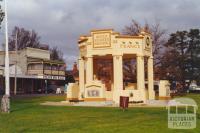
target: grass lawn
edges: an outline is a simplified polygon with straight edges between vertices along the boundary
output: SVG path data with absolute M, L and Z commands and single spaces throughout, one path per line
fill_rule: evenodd
M 124 112 L 118 108 L 109 108 L 87 107 L 63 107 L 43 106 L 38 104 L 45 101 L 59 101 L 64 100 L 64 96 L 43 96 L 41 97 L 33 97 L 19 98 L 15 98 L 11 100 L 11 104 L 12 112 L 9 114 L 4 114 L 0 113 L 0 133 L 60 133 L 64 132 L 69 133 L 185 133 L 200 133 L 200 110 L 198 110 L 197 115 L 197 128 L 195 129 L 183 130 L 167 129 L 167 110 L 164 108 L 130 108 Z M 191 94 L 186 97 L 190 97 L 197 101 L 199 108 L 200 106 L 200 95 Z

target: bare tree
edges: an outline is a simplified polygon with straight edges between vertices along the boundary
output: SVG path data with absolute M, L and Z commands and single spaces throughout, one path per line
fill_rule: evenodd
M 123 76 L 124 74 L 123 78 L 124 80 L 128 80 L 132 82 L 136 82 L 136 64 L 135 60 L 131 59 L 125 59 L 127 60 L 123 60 Z
M 37 33 L 33 30 L 30 31 L 23 28 L 15 27 L 14 28 L 10 37 L 9 38 L 9 50 L 14 50 L 15 48 L 16 35 L 17 33 L 17 38 L 18 50 L 25 49 L 23 48 L 30 47 L 35 48 L 39 48 L 43 45 L 40 42 L 40 38 Z
M 141 29 L 143 29 L 148 32 L 151 33 L 152 37 L 153 43 L 152 53 L 154 58 L 154 67 L 155 73 L 159 73 L 158 75 L 160 75 L 160 73 L 159 69 L 158 69 L 161 63 L 162 54 L 164 50 L 164 45 L 166 42 L 166 30 L 162 29 L 159 22 L 155 21 L 157 22 L 154 24 L 150 24 L 146 21 L 144 25 L 142 25 L 135 20 L 133 18 L 130 25 L 126 26 L 125 27 L 123 30 L 123 34 L 128 35 L 138 35 L 140 33 Z M 124 66 L 124 76 L 129 78 L 134 79 L 136 78 L 136 70 L 135 66 L 131 65 L 130 62 L 125 62 L 123 68 Z M 159 72 L 156 72 L 157 71 Z
M 167 40 L 166 39 L 166 30 L 162 29 L 161 28 L 160 23 L 156 23 L 156 24 L 151 26 L 151 32 L 153 40 L 153 48 L 152 52 L 154 53 L 152 53 L 154 57 L 154 67 L 158 66 L 159 64 L 160 66 L 162 55 L 162 53 L 164 49 L 162 48 L 164 48 L 164 44 L 165 44 Z
M 52 60 L 55 60 L 64 61 L 63 56 L 62 50 L 61 52 L 58 48 L 58 47 L 49 48 L 49 45 L 47 44 L 42 44 L 40 41 L 40 36 L 34 30 L 30 30 L 30 31 L 23 28 L 20 28 L 16 26 L 13 30 L 11 36 L 9 38 L 9 50 L 15 50 L 16 35 L 17 33 L 17 49 L 20 50 L 21 50 L 27 47 L 36 48 L 47 50 L 50 50 L 50 56 Z
M 53 60 L 55 60 L 64 61 L 63 56 L 63 55 L 62 51 L 59 50 L 57 46 L 56 46 L 52 48 L 51 47 L 50 52 L 51 56 L 49 57 Z
M 133 19 L 134 20 L 132 20 L 130 25 L 126 26 L 125 27 L 123 30 L 123 34 L 128 35 L 138 35 L 142 27 L 141 26 L 137 21 Z
M 135 20 L 134 19 L 132 20 L 130 25 L 126 26 L 125 27 L 123 30 L 123 34 L 128 35 L 138 35 L 140 33 L 141 29 L 143 29 L 148 32 L 152 34 L 153 45 L 153 49 L 152 53 L 153 51 L 154 61 L 154 67 L 155 67 L 160 64 L 161 55 L 162 53 L 162 49 L 165 43 L 166 43 L 166 39 L 165 34 L 166 36 L 166 30 L 162 29 L 159 22 L 157 22 L 154 24 L 152 24 L 152 25 L 147 22 L 146 21 L 144 25 L 142 25 Z

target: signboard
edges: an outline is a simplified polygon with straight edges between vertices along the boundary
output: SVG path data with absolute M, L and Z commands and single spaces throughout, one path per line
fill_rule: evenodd
M 53 76 L 49 75 L 45 75 L 44 74 L 43 79 L 47 79 L 60 80 L 65 80 L 65 77 L 63 76 Z
M 93 47 L 96 48 L 110 47 L 111 45 L 111 34 L 106 32 L 102 33 L 94 33 L 93 36 Z
M 44 75 L 44 79 L 50 79 L 53 78 L 49 75 Z
M 58 80 L 58 76 L 52 76 L 52 79 L 57 80 Z
M 58 76 L 59 80 L 65 80 L 65 77 L 63 77 L 59 76 L 59 78 Z

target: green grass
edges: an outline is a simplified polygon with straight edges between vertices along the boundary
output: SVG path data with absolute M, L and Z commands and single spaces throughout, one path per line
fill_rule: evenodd
M 130 108 L 124 112 L 118 108 L 109 108 L 87 107 L 63 107 L 43 106 L 38 104 L 45 101 L 60 101 L 64 100 L 64 96 L 44 96 L 42 97 L 33 97 L 19 98 L 15 98 L 11 100 L 11 104 L 12 112 L 9 114 L 4 114 L 0 113 L 0 133 L 60 133 L 64 132 L 69 133 L 162 133 L 200 133 L 200 110 L 198 110 L 197 125 L 197 129 L 187 130 L 176 130 L 167 128 L 167 110 L 164 108 Z M 200 108 L 200 95 L 190 95 L 187 97 L 190 97 L 197 101 Z

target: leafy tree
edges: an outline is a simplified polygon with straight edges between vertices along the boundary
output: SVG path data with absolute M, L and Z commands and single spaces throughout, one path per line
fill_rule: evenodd
M 186 75 L 185 71 L 186 67 L 186 60 L 187 56 L 186 51 L 188 47 L 187 40 L 188 39 L 187 36 L 187 31 L 178 31 L 175 33 L 171 34 L 169 39 L 167 43 L 166 42 L 166 47 L 167 47 L 171 50 L 167 52 L 169 52 L 173 54 L 177 55 L 172 58 L 167 60 L 172 60 L 173 65 L 172 63 L 171 65 L 175 67 L 176 65 L 181 70 L 180 77 L 182 81 L 184 80 Z
M 161 62 L 161 64 L 162 65 L 158 66 L 157 70 L 158 69 L 157 71 L 159 71 L 159 79 L 168 79 L 172 76 L 175 76 L 176 78 L 176 80 L 180 80 L 181 78 L 181 74 L 180 76 L 181 71 L 179 70 L 181 70 L 178 65 L 177 61 L 179 57 L 179 53 L 174 49 L 170 49 L 166 48 L 168 50 L 165 50 L 165 54 L 164 52 Z
M 199 64 L 200 60 L 199 56 L 200 50 L 200 33 L 199 29 L 191 29 L 188 33 L 188 47 L 187 52 L 186 50 L 188 56 L 187 63 L 187 69 L 188 75 L 186 76 L 191 77 L 191 80 L 199 78 L 200 70 L 199 72 L 200 68 L 200 62 Z
M 176 79 L 182 81 L 183 83 L 186 79 L 195 80 L 193 79 L 197 80 L 200 79 L 200 75 L 199 77 L 200 71 L 200 66 L 199 68 L 200 62 L 200 53 L 199 55 L 200 49 L 200 33 L 199 29 L 192 29 L 188 32 L 189 31 L 178 31 L 175 33 L 173 33 L 171 34 L 169 39 L 165 45 L 166 52 L 164 53 L 162 63 L 162 68 L 167 72 L 165 73 L 169 73 L 175 76 Z

